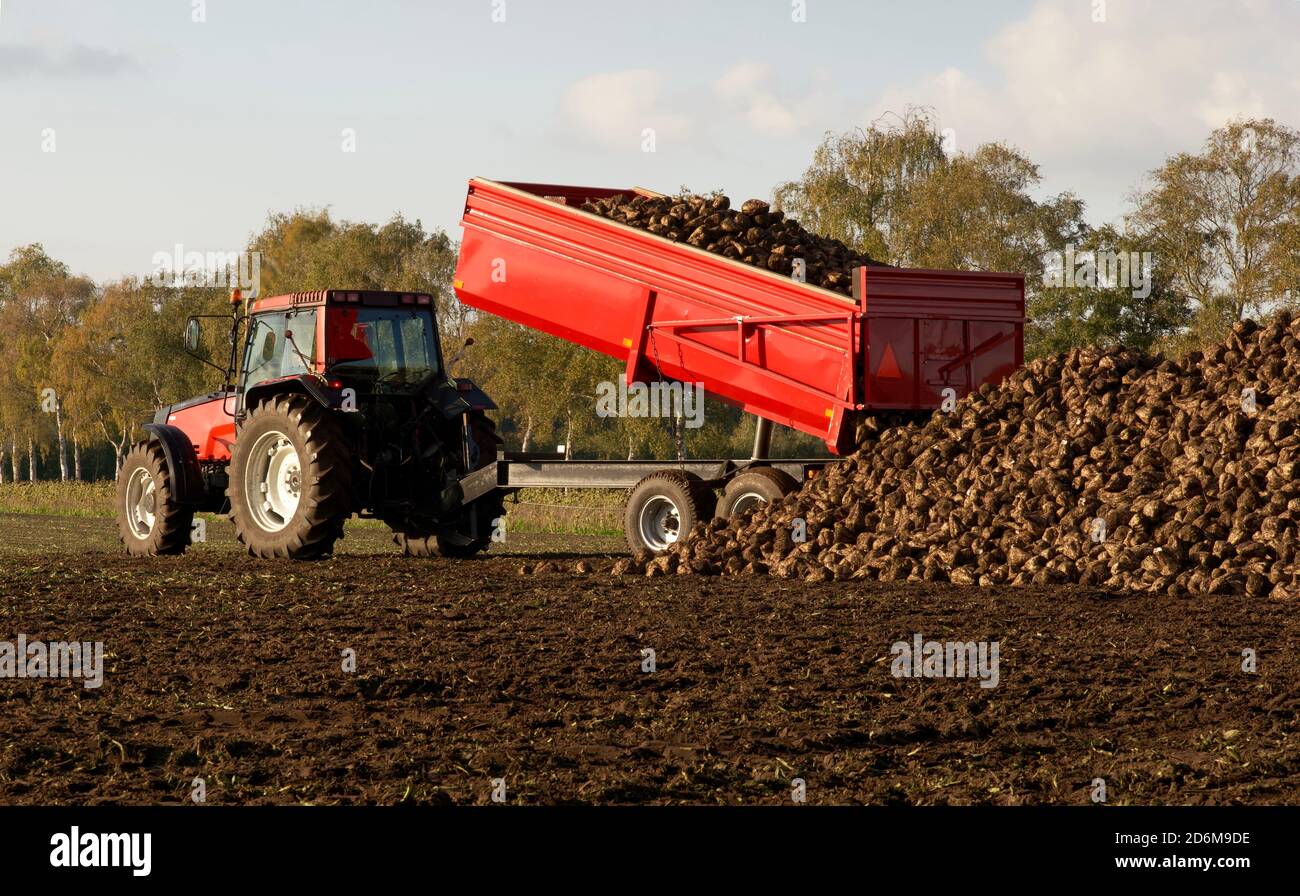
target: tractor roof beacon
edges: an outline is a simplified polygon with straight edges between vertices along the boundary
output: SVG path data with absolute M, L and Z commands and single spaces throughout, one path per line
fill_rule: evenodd
M 219 390 L 161 408 L 144 428 L 148 438 L 130 448 L 118 472 L 117 511 L 122 541 L 130 555 L 180 554 L 189 546 L 196 512 L 227 512 L 250 555 L 310 560 L 330 553 L 353 513 L 382 519 L 393 529 L 395 542 L 411 555 L 467 556 L 485 549 L 503 509 L 501 493 L 491 490 L 466 502 L 460 480 L 496 460 L 501 441 L 486 413 L 496 405 L 470 381 L 449 376 L 440 346 L 433 298 L 425 293 L 327 289 L 271 297 L 247 303 L 235 289 L 229 319 L 229 356 L 223 367 L 203 355 L 202 319 L 226 315 L 193 316 L 186 322 L 185 351 L 224 374 Z

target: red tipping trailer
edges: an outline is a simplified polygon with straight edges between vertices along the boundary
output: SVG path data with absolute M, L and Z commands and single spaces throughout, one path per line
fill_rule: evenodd
M 855 412 L 934 410 L 950 388 L 957 399 L 986 382 L 996 383 L 1023 361 L 1024 281 L 1020 274 L 863 267 L 854 270 L 854 299 L 580 210 L 586 200 L 647 191 L 473 180 L 469 183 L 462 224 L 464 231 L 454 283 L 456 294 L 466 304 L 624 360 L 628 382 L 664 379 L 700 383 L 707 392 L 758 416 L 822 438 L 834 454 L 852 450 Z

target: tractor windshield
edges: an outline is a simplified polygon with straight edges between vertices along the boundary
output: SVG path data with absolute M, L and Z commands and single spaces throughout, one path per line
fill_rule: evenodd
M 421 383 L 438 372 L 438 359 L 432 316 L 427 309 L 387 308 L 345 306 L 330 308 L 326 340 L 327 369 L 331 374 L 364 376 L 395 385 Z
M 316 351 L 317 316 L 314 307 L 286 312 L 261 313 L 253 317 L 243 364 L 244 387 L 248 388 L 265 381 L 310 372 Z

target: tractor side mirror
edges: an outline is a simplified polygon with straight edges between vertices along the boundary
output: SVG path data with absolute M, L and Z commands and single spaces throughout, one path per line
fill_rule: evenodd
M 263 341 L 261 352 L 261 360 L 264 362 L 269 362 L 274 359 L 275 355 L 276 338 L 274 332 L 268 331 Z
M 222 315 L 194 315 L 188 317 L 183 334 L 183 348 L 188 355 L 205 365 L 221 372 L 227 382 L 230 378 L 234 363 L 234 353 L 232 349 L 231 364 L 231 369 L 224 368 L 214 363 L 200 351 L 202 340 L 201 317 L 226 317 Z M 232 327 L 232 337 L 234 331 Z
M 184 333 L 183 342 L 185 350 L 192 355 L 197 353 L 201 342 L 201 326 L 199 320 L 191 316 L 187 321 Z

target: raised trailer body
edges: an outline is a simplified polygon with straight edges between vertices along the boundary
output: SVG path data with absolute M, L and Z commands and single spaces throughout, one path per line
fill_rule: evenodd
M 637 190 L 497 182 L 476 178 L 469 183 L 462 223 L 464 229 L 454 286 L 462 302 L 623 360 L 628 381 L 675 380 L 701 384 L 708 393 L 763 418 L 819 437 L 834 454 L 853 450 L 853 420 L 863 411 L 933 411 L 949 394 L 958 399 L 984 382 L 997 382 L 1023 362 L 1024 275 L 862 267 L 854 271 L 854 299 L 577 209 L 587 199 L 636 194 Z

